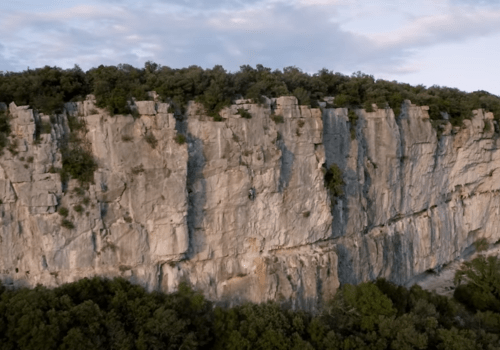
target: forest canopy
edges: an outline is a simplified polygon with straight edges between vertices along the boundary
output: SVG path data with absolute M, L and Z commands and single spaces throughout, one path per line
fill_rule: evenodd
M 99 278 L 85 279 L 52 289 L 42 287 L 13 289 L 0 285 L 0 349 L 230 349 L 325 349 L 442 349 L 449 350 L 500 349 L 500 261 L 497 257 L 479 258 L 463 266 L 456 276 L 458 285 L 453 299 L 427 291 L 416 285 L 408 289 L 381 279 L 356 285 L 344 284 L 332 299 L 324 303 L 315 314 L 297 310 L 272 302 L 257 304 L 247 303 L 229 308 L 215 305 L 185 284 L 180 284 L 178 291 L 170 294 L 150 292 L 121 278 L 111 280 Z
M 143 68 L 136 68 L 127 64 L 120 64 L 116 66 L 100 66 L 84 72 L 78 65 L 71 69 L 63 69 L 56 67 L 46 67 L 18 72 L 0 73 L 0 100 L 9 104 L 12 100 L 18 105 L 28 105 L 46 114 L 61 110 L 64 102 L 83 100 L 87 94 L 95 94 L 99 107 L 108 109 L 111 114 L 125 114 L 130 112 L 127 101 L 134 97 L 139 100 L 149 99 L 147 91 L 156 91 L 162 100 L 172 103 L 177 111 L 184 112 L 188 101 L 195 100 L 202 103 L 208 114 L 216 118 L 220 110 L 236 98 L 248 98 L 260 103 L 261 96 L 276 97 L 287 95 L 295 95 L 300 104 L 318 107 L 318 102 L 327 96 L 335 96 L 334 107 L 364 108 L 368 111 L 372 111 L 372 104 L 376 104 L 379 108 L 392 107 L 398 116 L 401 105 L 406 98 L 418 105 L 428 105 L 431 119 L 438 120 L 443 119 L 446 112 L 452 125 L 460 125 L 463 119 L 471 117 L 472 110 L 481 108 L 494 113 L 496 119 L 500 119 L 500 97 L 484 91 L 478 91 L 467 93 L 454 88 L 436 86 L 428 87 L 378 79 L 358 71 L 350 76 L 323 69 L 314 74 L 307 73 L 296 67 L 288 67 L 274 71 L 259 64 L 254 68 L 248 65 L 241 66 L 237 72 L 227 72 L 220 64 L 210 69 L 204 69 L 197 66 L 175 69 L 148 61 Z

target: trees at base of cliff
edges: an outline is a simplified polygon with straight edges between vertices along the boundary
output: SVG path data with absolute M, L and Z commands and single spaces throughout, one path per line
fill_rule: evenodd
M 0 283 L 0 349 L 228 349 L 429 349 L 494 349 L 499 347 L 500 314 L 490 310 L 471 313 L 455 300 L 426 291 L 417 286 L 407 289 L 383 280 L 353 286 L 347 284 L 341 287 L 333 299 L 325 303 L 315 315 L 302 311 L 296 311 L 272 302 L 257 304 L 248 303 L 230 308 L 215 307 L 200 294 L 182 283 L 177 293 L 165 294 L 157 292 L 148 293 L 142 287 L 134 285 L 121 278 L 111 279 L 91 278 L 49 289 L 39 286 L 33 289 L 6 289 Z
M 121 279 L 109 280 L 94 278 L 86 279 L 51 290 L 43 287 L 37 287 L 32 290 L 24 288 L 14 291 L 6 291 L 0 294 L 0 349 L 7 349 L 190 349 L 203 348 L 212 341 L 211 322 L 211 305 L 199 294 L 186 287 L 181 286 L 179 292 L 168 295 L 157 293 L 148 293 L 141 287 L 135 286 Z
M 471 261 L 463 263 L 461 267 L 457 272 L 455 276 L 455 284 L 458 285 L 454 293 L 454 297 L 472 310 L 477 311 L 491 311 L 496 313 L 500 313 L 500 259 L 495 256 L 480 256 Z

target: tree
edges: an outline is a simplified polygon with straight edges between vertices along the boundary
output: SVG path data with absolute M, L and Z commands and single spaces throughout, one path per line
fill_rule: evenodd
M 500 259 L 495 256 L 484 257 L 480 256 L 471 261 L 463 263 L 460 269 L 456 272 L 454 281 L 457 287 L 454 293 L 455 298 L 469 307 L 475 310 L 500 312 Z

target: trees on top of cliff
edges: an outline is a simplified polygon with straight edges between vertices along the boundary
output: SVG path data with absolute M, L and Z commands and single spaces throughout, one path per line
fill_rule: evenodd
M 377 104 L 379 108 L 392 107 L 398 116 L 403 100 L 410 99 L 414 104 L 430 106 L 429 112 L 432 119 L 442 119 L 442 112 L 447 113 L 453 124 L 460 125 L 463 119 L 471 117 L 471 109 L 483 108 L 494 113 L 496 119 L 500 120 L 500 98 L 484 91 L 466 93 L 457 89 L 435 86 L 427 88 L 422 85 L 415 86 L 381 79 L 376 80 L 373 76 L 357 72 L 349 76 L 323 69 L 314 74 L 306 73 L 296 67 L 286 67 L 282 70 L 272 70 L 261 65 L 254 68 L 248 65 L 241 66 L 239 70 L 231 74 L 218 65 L 208 70 L 194 65 L 187 68 L 175 69 L 148 61 L 143 68 L 136 68 L 126 64 L 115 66 L 99 66 L 84 73 L 78 66 L 65 70 L 55 67 L 48 67 L 16 73 L 10 72 L 0 74 L 0 100 L 8 103 L 12 101 L 19 105 L 29 105 L 47 114 L 62 108 L 62 103 L 82 99 L 89 93 L 95 94 L 98 106 L 106 108 L 112 113 L 130 113 L 127 103 L 133 96 L 139 100 L 148 99 L 147 91 L 155 90 L 163 99 L 173 103 L 180 112 L 184 111 L 188 101 L 196 99 L 203 104 L 207 113 L 216 117 L 219 110 L 236 98 L 245 97 L 260 103 L 260 96 L 276 97 L 287 95 L 295 95 L 301 104 L 316 106 L 318 101 L 327 96 L 335 96 L 334 107 L 366 108 L 370 112 L 372 104 Z
M 145 83 L 145 70 L 135 68 L 127 64 L 121 64 L 117 66 L 101 66 L 92 69 L 87 72 L 89 83 L 92 89 L 92 93 L 96 96 L 96 105 L 102 108 L 107 108 L 111 114 L 128 114 L 130 111 L 128 107 L 127 102 L 131 97 L 135 97 L 140 100 L 147 100 L 147 87 Z
M 7 72 L 0 75 L 0 100 L 9 103 L 13 101 L 18 105 L 29 105 L 44 113 L 48 114 L 61 109 L 63 103 L 80 99 L 86 96 L 90 91 L 90 86 L 88 85 L 86 73 L 81 70 L 76 64 L 74 68 L 64 70 L 60 68 L 47 66 L 32 70 L 28 70 L 19 73 Z

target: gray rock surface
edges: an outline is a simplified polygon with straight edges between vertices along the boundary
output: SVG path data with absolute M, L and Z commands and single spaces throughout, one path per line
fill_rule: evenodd
M 347 109 L 314 109 L 298 105 L 295 97 L 288 96 L 270 100 L 259 106 L 243 99 L 221 111 L 222 123 L 202 114 L 202 108 L 192 101 L 183 119 L 168 112 L 169 104 L 152 101 L 135 101 L 134 106 L 141 116 L 110 116 L 95 106 L 95 98 L 90 94 L 84 102 L 66 103 L 64 113 L 53 117 L 52 131 L 36 139 L 38 123 L 49 119 L 26 107 L 9 104 L 12 128 L 11 142 L 18 144 L 15 153 L 5 150 L 0 159 L 0 277 L 5 284 L 54 286 L 89 276 L 123 276 L 152 290 L 174 291 L 182 280 L 203 291 L 208 298 L 230 304 L 246 300 L 255 301 L 276 300 L 313 311 L 322 301 L 333 296 L 341 283 L 355 283 L 381 277 L 403 284 L 462 256 L 479 237 L 494 243 L 500 238 L 500 181 L 498 138 L 484 124 L 493 122 L 493 115 L 480 110 L 459 129 L 448 124 L 439 140 L 428 118 L 427 107 L 418 107 L 406 101 L 397 119 L 391 109 L 357 110 L 356 138 L 351 140 Z M 68 131 L 68 115 L 85 122 L 84 146 L 90 149 L 98 164 L 93 183 L 82 191 L 76 179 L 64 185 L 55 169 L 62 167 L 61 142 Z M 344 171 L 344 195 L 331 202 L 324 183 L 324 169 L 334 163 Z M 64 228 L 57 209 L 67 207 L 74 229 Z M 174 139 L 179 132 L 186 134 L 187 142 L 179 145 Z M 247 120 L 236 113 L 242 107 L 253 116 Z M 157 141 L 155 149 L 144 137 L 152 134 Z M 274 123 L 271 113 L 283 116 L 284 123 Z

